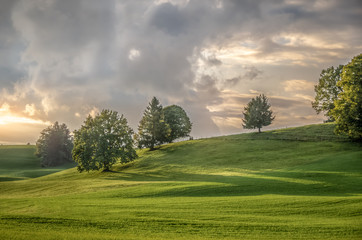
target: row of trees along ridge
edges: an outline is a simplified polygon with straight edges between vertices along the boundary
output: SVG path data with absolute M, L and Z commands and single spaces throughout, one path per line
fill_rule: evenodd
M 145 110 L 138 127 L 138 133 L 135 134 L 132 129 L 128 126 L 127 120 L 123 115 L 119 116 L 117 112 L 109 110 L 104 110 L 94 117 L 88 116 L 79 130 L 74 131 L 74 139 L 71 138 L 70 132 L 65 124 L 59 125 L 58 122 L 42 131 L 36 146 L 37 150 L 36 154 L 42 159 L 42 166 L 53 166 L 60 165 L 73 160 L 78 163 L 78 171 L 102 170 L 109 171 L 113 164 L 118 162 L 125 163 L 133 160 L 138 157 L 134 148 L 135 144 L 140 148 L 149 148 L 153 150 L 158 146 L 164 143 L 170 143 L 177 139 L 188 137 L 191 131 L 192 125 L 189 118 L 184 110 L 179 106 L 173 105 L 163 108 L 158 99 L 154 97 Z M 244 109 L 243 127 L 250 129 L 261 128 L 270 124 L 274 119 L 267 97 L 264 94 L 252 99 Z
M 164 143 L 170 143 L 177 139 L 188 137 L 191 131 L 192 125 L 189 118 L 184 110 L 180 106 L 174 105 L 163 108 L 158 99 L 154 97 L 146 109 L 138 127 L 138 133 L 135 133 L 129 126 L 126 118 L 115 111 L 107 110 L 103 110 L 94 117 L 89 115 L 79 130 L 74 131 L 74 139 L 71 137 L 70 132 L 65 124 L 59 125 L 58 122 L 42 131 L 40 136 L 36 144 L 36 155 L 41 158 L 41 163 L 44 167 L 60 165 L 73 160 L 78 163 L 78 171 L 102 170 L 107 171 L 117 162 L 126 163 L 135 159 L 137 155 L 134 147 L 136 143 L 139 148 L 147 147 L 153 150 L 158 146 Z
M 181 107 L 174 105 L 163 108 L 158 99 L 154 97 L 145 110 L 138 127 L 138 133 L 134 134 L 123 115 L 119 116 L 116 111 L 104 110 L 95 117 L 88 116 L 81 128 L 74 132 L 74 142 L 66 125 L 57 123 L 43 130 L 36 144 L 36 155 L 40 157 L 42 166 L 56 166 L 73 160 L 77 162 L 79 171 L 101 170 L 108 170 L 117 162 L 125 163 L 134 160 L 137 156 L 134 148 L 135 144 L 140 148 L 149 148 L 153 150 L 158 146 L 164 143 L 170 143 L 179 138 L 188 137 L 191 131 L 192 125 L 186 113 Z M 329 121 L 336 121 L 336 133 L 346 133 L 353 139 L 362 140 L 362 53 L 352 59 L 347 65 L 327 68 L 320 73 L 319 83 L 315 87 L 316 96 L 312 104 L 317 113 L 324 112 Z M 260 132 L 262 127 L 270 125 L 275 118 L 268 102 L 268 98 L 262 94 L 252 99 L 244 109 L 243 127 L 249 129 L 256 129 Z

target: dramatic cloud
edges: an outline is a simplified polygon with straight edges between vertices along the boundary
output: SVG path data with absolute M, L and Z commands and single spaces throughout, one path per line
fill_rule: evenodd
M 199 137 L 242 132 L 241 121 L 243 107 L 253 97 L 262 92 L 269 96 L 277 117 L 271 128 L 322 122 L 322 117 L 316 115 L 309 104 L 314 95 L 313 86 L 317 82 L 321 69 L 346 63 L 362 51 L 361 37 L 362 5 L 358 0 L 305 1 L 289 0 L 258 1 L 212 0 L 98 1 L 94 0 L 3 0 L 0 11 L 0 106 L 8 106 L 10 116 L 0 115 L 0 122 L 10 124 L 9 116 L 34 120 L 33 125 L 18 129 L 34 135 L 25 139 L 14 126 L 0 136 L 0 142 L 34 142 L 38 135 L 34 133 L 48 123 L 57 121 L 66 123 L 71 129 L 77 129 L 88 114 L 93 114 L 104 108 L 110 108 L 125 115 L 135 130 L 143 111 L 153 96 L 159 97 L 163 105 L 180 104 L 190 116 L 193 122 L 193 136 Z

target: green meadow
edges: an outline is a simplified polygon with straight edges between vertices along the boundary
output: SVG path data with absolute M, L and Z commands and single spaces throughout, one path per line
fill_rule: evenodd
M 322 124 L 257 133 L 242 134 L 181 142 L 165 145 L 156 151 L 138 150 L 139 158 L 132 163 L 115 165 L 110 172 L 100 172 L 78 173 L 72 164 L 58 168 L 41 168 L 38 159 L 34 156 L 35 146 L 0 146 L 0 239 L 362 239 L 362 143 L 350 142 L 347 137 L 333 135 L 334 124 Z

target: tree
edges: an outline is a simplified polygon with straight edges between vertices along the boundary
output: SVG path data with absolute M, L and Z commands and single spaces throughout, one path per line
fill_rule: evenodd
M 344 90 L 338 94 L 338 99 L 334 101 L 335 107 L 331 112 L 331 114 L 336 120 L 336 133 L 347 133 L 351 138 L 358 139 L 362 139 L 362 53 L 352 59 L 343 69 L 341 76 L 341 80 L 336 85 Z
M 167 142 L 171 143 L 173 141 L 176 139 L 189 136 L 192 127 L 192 123 L 191 123 L 189 118 L 184 110 L 180 106 L 174 105 L 170 105 L 172 106 L 168 106 L 163 109 L 165 122 L 168 124 L 171 130 L 170 134 L 167 138 Z
M 338 99 L 338 94 L 343 91 L 342 87 L 337 84 L 341 79 L 340 75 L 343 69 L 343 65 L 339 65 L 336 69 L 332 66 L 321 72 L 318 84 L 314 87 L 316 95 L 315 97 L 315 101 L 312 102 L 312 107 L 316 110 L 317 114 L 324 112 L 328 119 L 327 121 L 335 121 L 331 114 L 331 110 L 333 110 L 335 106 L 334 101 Z
M 244 112 L 243 127 L 247 129 L 253 129 L 258 128 L 258 132 L 260 133 L 263 126 L 267 126 L 270 125 L 275 118 L 275 116 L 273 116 L 273 112 L 270 110 L 270 106 L 271 106 L 268 102 L 268 98 L 263 94 L 262 94 L 251 100 L 244 109 Z
M 137 139 L 139 148 L 145 147 L 149 147 L 151 151 L 154 150 L 156 146 L 160 145 L 166 142 L 170 134 L 171 130 L 168 124 L 165 122 L 163 108 L 159 101 L 155 96 L 153 98 L 147 107 L 139 124 L 138 129 L 138 133 L 136 137 Z
M 73 146 L 72 139 L 70 135 L 70 131 L 65 124 L 61 124 L 61 125 L 57 122 L 53 123 L 55 124 L 43 129 L 39 138 L 36 143 L 36 156 L 41 157 L 41 163 L 42 167 L 58 166 L 68 162 L 72 162 L 72 157 L 71 153 Z
M 74 148 L 72 152 L 73 158 L 78 164 L 78 172 L 103 169 L 104 171 L 108 171 L 118 160 L 122 163 L 126 163 L 135 159 L 137 155 L 133 147 L 134 143 L 132 136 L 134 131 L 128 126 L 126 118 L 119 116 L 116 111 L 102 110 L 102 112 L 94 117 L 88 116 L 79 130 L 74 132 Z

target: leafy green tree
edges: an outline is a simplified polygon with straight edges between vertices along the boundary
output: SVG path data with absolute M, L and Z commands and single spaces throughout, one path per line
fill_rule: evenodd
M 333 66 L 323 70 L 320 75 L 319 81 L 317 85 L 315 85 L 315 92 L 316 94 L 315 99 L 312 103 L 312 107 L 316 110 L 317 114 L 324 112 L 328 119 L 327 121 L 335 121 L 331 114 L 331 110 L 333 110 L 335 106 L 334 101 L 338 99 L 338 94 L 343 91 L 342 87 L 337 84 L 341 78 L 340 76 L 344 65 L 340 65 L 335 69 Z
M 244 115 L 243 123 L 243 127 L 247 129 L 253 129 L 258 128 L 258 132 L 260 133 L 263 126 L 267 126 L 271 124 L 275 117 L 270 109 L 271 105 L 268 102 L 268 98 L 263 94 L 252 99 L 247 105 L 244 109 L 243 115 Z
M 168 124 L 171 130 L 170 134 L 167 138 L 167 142 L 171 142 L 175 140 L 176 139 L 189 136 L 192 127 L 192 123 L 191 123 L 189 118 L 184 110 L 180 106 L 174 105 L 170 105 L 172 106 L 168 106 L 163 109 L 165 122 Z
M 160 145 L 166 142 L 170 134 L 171 130 L 168 124 L 165 122 L 163 108 L 159 101 L 155 96 L 153 98 L 147 107 L 139 124 L 138 129 L 138 133 L 136 136 L 138 143 L 138 148 L 147 147 L 151 149 L 149 150 L 154 150 L 156 146 Z
M 351 138 L 358 139 L 362 139 L 362 53 L 352 59 L 348 64 L 344 66 L 341 76 L 341 80 L 336 85 L 344 90 L 340 92 L 337 99 L 334 103 L 336 107 L 331 111 L 331 115 L 336 119 L 336 133 L 347 133 Z
M 132 136 L 134 131 L 128 126 L 126 118 L 119 116 L 116 111 L 106 110 L 102 110 L 102 112 L 94 117 L 88 116 L 81 128 L 74 132 L 74 148 L 72 152 L 73 158 L 78 164 L 78 172 L 94 170 L 102 170 L 107 171 L 118 161 L 125 163 L 129 162 L 135 159 L 137 155 L 133 147 L 134 143 Z
M 72 162 L 72 157 L 71 152 L 73 147 L 72 138 L 69 130 L 65 124 L 61 124 L 61 125 L 57 122 L 53 123 L 55 124 L 43 129 L 39 138 L 36 143 L 36 156 L 41 157 L 41 163 L 42 167 L 58 166 L 68 162 Z

